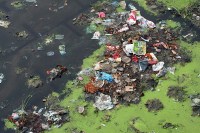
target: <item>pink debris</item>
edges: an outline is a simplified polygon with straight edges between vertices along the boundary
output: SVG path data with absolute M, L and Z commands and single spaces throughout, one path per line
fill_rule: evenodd
M 147 21 L 147 24 L 149 28 L 155 28 L 157 26 L 151 21 Z
M 99 18 L 105 18 L 105 16 L 106 16 L 104 12 L 99 12 L 98 14 Z
M 83 81 L 83 77 L 80 76 L 76 78 L 80 81 Z
M 127 23 L 130 25 L 132 25 L 136 23 L 136 11 L 131 11 L 130 15 L 129 13 L 129 19 L 128 17 Z

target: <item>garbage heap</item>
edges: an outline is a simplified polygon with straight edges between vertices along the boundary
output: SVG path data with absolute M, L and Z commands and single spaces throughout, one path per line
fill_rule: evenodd
M 59 101 L 58 97 L 50 95 L 45 99 L 42 101 L 45 102 L 45 107 L 43 108 L 38 108 L 37 106 L 33 106 L 33 109 L 29 110 L 21 109 L 13 111 L 13 112 L 8 118 L 9 121 L 13 123 L 14 123 L 17 128 L 17 130 L 22 132 L 25 133 L 30 132 L 39 133 L 43 132 L 47 130 L 52 130 L 50 129 L 54 127 L 58 128 L 62 126 L 65 123 L 70 121 L 69 110 L 66 108 L 61 107 L 58 103 L 59 103 Z
M 105 51 L 102 60 L 96 63 L 93 68 L 89 68 L 81 71 L 78 75 L 88 75 L 91 80 L 84 87 L 85 93 L 85 99 L 94 99 L 94 107 L 96 107 L 100 110 L 111 109 L 116 105 L 120 103 L 124 103 L 128 104 L 132 103 L 137 104 L 140 102 L 140 98 L 144 95 L 143 90 L 154 90 L 158 83 L 157 79 L 163 77 L 168 72 L 174 74 L 175 68 L 171 66 L 178 61 L 183 61 L 187 62 L 188 58 L 181 58 L 182 54 L 176 41 L 178 37 L 178 33 L 172 29 L 166 28 L 165 22 L 161 22 L 157 25 L 143 17 L 137 9 L 130 3 L 127 8 L 125 2 L 119 2 L 121 3 L 116 2 L 104 2 L 100 3 L 91 9 L 90 13 L 86 14 L 82 14 L 78 18 L 74 19 L 74 23 L 84 24 L 88 23 L 91 31 L 91 24 L 94 32 L 92 39 L 96 39 L 105 44 Z M 124 11 L 118 12 L 115 10 L 120 7 L 124 10 Z M 98 31 L 99 27 L 104 30 Z M 130 9 L 130 11 L 125 11 L 126 9 Z

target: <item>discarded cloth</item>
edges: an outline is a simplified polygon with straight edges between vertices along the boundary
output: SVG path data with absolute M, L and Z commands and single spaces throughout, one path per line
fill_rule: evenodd
M 146 59 L 140 60 L 139 61 L 139 71 L 145 71 L 147 69 L 148 65 L 148 59 L 144 58 Z
M 153 71 L 158 71 L 162 69 L 164 65 L 164 62 L 158 62 L 157 64 L 153 65 L 152 66 Z
M 175 69 L 177 68 L 173 67 L 167 67 L 167 71 L 172 74 L 174 75 Z
M 156 75 L 156 77 L 160 78 L 161 77 L 165 76 L 167 72 L 167 69 L 165 67 L 159 71 Z
M 102 93 L 100 93 L 100 95 L 95 97 L 95 103 L 92 105 L 100 110 L 109 110 L 113 108 L 114 107 L 112 103 L 111 98 L 109 95 L 106 95 Z

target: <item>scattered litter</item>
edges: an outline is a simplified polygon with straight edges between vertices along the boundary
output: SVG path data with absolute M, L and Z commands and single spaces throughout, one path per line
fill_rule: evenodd
M 56 109 L 42 108 L 38 110 L 36 106 L 34 106 L 33 111 L 29 110 L 30 111 L 25 111 L 24 109 L 13 112 L 8 118 L 8 120 L 14 124 L 18 129 L 19 131 L 26 132 L 35 132 L 39 133 L 40 132 L 44 132 L 46 129 L 47 131 L 51 129 L 50 127 L 54 126 L 58 128 L 62 126 L 62 124 L 70 121 L 69 113 L 68 109 L 63 108 L 58 105 Z
M 32 88 L 37 88 L 43 85 L 43 82 L 42 82 L 40 77 L 38 76 L 32 76 L 27 80 L 27 84 L 29 88 L 34 87 Z
M 128 6 L 131 10 L 137 10 L 134 5 L 130 3 Z
M 84 106 L 79 106 L 78 109 L 78 113 L 83 114 L 85 110 Z
M 109 95 L 106 95 L 102 93 L 101 92 L 99 96 L 96 96 L 94 105 L 92 105 L 100 110 L 109 110 L 113 108 L 114 107 L 112 103 L 111 98 Z
M 148 100 L 145 105 L 148 109 L 149 112 L 154 111 L 154 112 L 160 110 L 164 108 L 164 107 L 160 100 L 158 99 L 151 99 L 153 100 Z
M 126 9 L 126 2 L 124 1 L 120 1 L 119 4 L 122 8 L 122 9 Z
M 57 34 L 56 36 L 55 34 L 55 39 L 60 40 L 64 39 L 64 35 L 61 35 Z
M 153 71 L 158 71 L 162 69 L 164 65 L 164 62 L 158 62 L 157 64 L 153 65 L 152 66 Z
M 200 94 L 194 94 L 196 95 L 192 95 L 190 96 L 192 109 L 194 117 L 195 116 L 199 116 L 200 114 Z
M 47 56 L 53 56 L 54 54 L 54 52 L 53 51 L 49 51 L 48 53 L 47 51 Z
M 101 35 L 99 31 L 97 31 L 92 35 L 94 36 L 90 39 L 97 39 L 98 40 L 100 36 Z
M 130 56 L 130 54 L 143 55 L 147 54 L 146 53 L 146 42 L 142 41 L 136 41 L 132 44 L 127 44 L 124 49 L 123 49 L 127 56 Z
M 41 51 L 45 49 L 41 46 L 38 46 L 37 49 L 39 51 Z
M 183 91 L 185 90 L 181 87 L 177 86 L 170 86 L 168 89 L 167 96 L 174 99 L 175 100 L 179 102 L 183 102 L 185 100 L 186 96 L 186 91 Z
M 61 65 L 57 65 L 56 67 L 51 69 L 52 70 L 47 70 L 46 73 L 50 76 L 48 77 L 50 80 L 51 81 L 57 78 L 61 78 L 62 75 L 66 72 L 67 72 L 67 68 Z
M 78 76 L 82 75 L 91 76 L 89 75 L 93 72 L 93 68 L 87 68 L 82 70 L 77 74 Z
M 17 37 L 26 38 L 28 37 L 28 33 L 25 31 L 20 31 L 22 32 L 18 32 L 16 33 Z
M 9 23 L 11 22 L 7 21 L 0 20 L 0 26 L 5 28 L 9 28 L 7 27 L 11 24 Z
M 105 18 L 105 16 L 106 16 L 104 12 L 98 12 L 99 19 L 100 18 Z
M 65 49 L 65 45 L 59 45 L 59 51 L 61 55 L 65 55 L 66 53 Z
M 136 16 L 136 14 L 137 12 L 133 10 L 132 10 L 130 14 L 129 13 L 129 17 L 127 21 L 127 22 L 129 25 L 133 25 L 136 24 L 136 19 L 137 21 Z
M 158 78 L 165 76 L 167 72 L 167 70 L 164 66 L 156 75 L 156 77 L 160 77 Z
M 1 84 L 4 78 L 4 74 L 2 73 L 0 73 L 0 82 Z
M 174 75 L 175 71 L 176 68 L 174 67 L 167 67 L 167 71 Z
M 37 3 L 37 0 L 25 0 L 26 2 Z
M 175 128 L 176 130 L 178 126 L 179 128 L 179 125 L 177 125 L 170 123 L 165 123 L 163 126 L 164 129 L 174 129 Z

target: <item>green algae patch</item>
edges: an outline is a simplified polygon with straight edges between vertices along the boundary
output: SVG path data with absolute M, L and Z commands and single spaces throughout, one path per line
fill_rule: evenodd
M 103 44 L 98 50 L 94 51 L 92 55 L 85 59 L 83 61 L 82 69 L 88 68 L 95 64 L 101 56 L 105 50 L 105 46 Z
M 52 96 L 57 97 L 59 97 L 59 93 L 56 92 L 52 92 Z
M 157 15 L 158 13 L 150 9 L 148 5 L 146 4 L 146 0 L 134 0 L 132 1 L 136 1 L 139 5 L 140 6 L 144 8 L 144 9 L 150 13 L 154 14 L 152 15 Z
M 4 128 L 5 130 L 9 129 L 13 129 L 17 127 L 13 124 L 13 123 L 6 119 L 7 120 L 4 120 L 5 125 Z
M 187 8 L 193 3 L 197 2 L 199 0 L 157 0 L 163 3 L 169 7 L 172 7 L 180 11 L 181 10 L 185 8 Z
M 11 3 L 11 6 L 17 9 L 23 9 L 25 5 L 22 1 L 15 1 Z
M 172 20 L 168 20 L 166 21 L 167 27 L 174 28 L 182 27 L 180 26 L 182 25 L 178 22 L 176 22 Z
M 192 62 L 188 63 L 183 66 L 180 64 L 175 65 L 177 69 L 174 75 L 168 73 L 165 80 L 160 80 L 158 85 L 155 91 L 146 91 L 141 101 L 138 105 L 132 105 L 128 106 L 122 105 L 118 105 L 115 109 L 108 111 L 98 111 L 93 107 L 93 103 L 84 101 L 84 97 L 83 86 L 79 85 L 75 86 L 72 81 L 67 83 L 67 87 L 72 89 L 72 93 L 67 97 L 61 101 L 61 105 L 69 108 L 70 112 L 71 120 L 70 122 L 65 124 L 60 128 L 55 128 L 49 132 L 55 133 L 60 132 L 71 132 L 75 129 L 89 133 L 98 133 L 107 132 L 114 133 L 118 132 L 125 133 L 132 133 L 137 131 L 146 132 L 163 132 L 161 133 L 175 132 L 179 133 L 192 131 L 195 133 L 197 133 L 199 128 L 198 124 L 200 121 L 199 117 L 191 117 L 192 111 L 190 104 L 190 100 L 188 97 L 184 102 L 180 103 L 172 99 L 167 96 L 168 87 L 172 85 L 177 87 L 177 85 L 186 87 L 187 95 L 194 94 L 198 92 L 200 93 L 198 86 L 200 86 L 198 75 L 200 72 L 199 68 L 200 64 L 199 59 L 200 61 L 200 53 L 198 52 L 200 49 L 200 43 L 189 44 L 185 42 L 180 42 L 182 47 L 191 50 Z M 148 112 L 147 107 L 146 109 L 145 104 L 149 99 L 153 99 L 158 98 L 162 102 L 164 106 L 163 110 L 156 112 Z M 94 52 L 93 54 L 83 61 L 83 64 L 82 68 L 86 68 L 90 67 L 99 60 L 97 58 L 103 50 L 103 46 L 101 48 Z M 77 112 L 77 106 L 85 106 L 87 111 L 86 115 L 82 115 Z M 174 123 L 179 126 L 173 129 L 163 128 L 164 123 Z M 184 82 L 179 83 L 177 79 L 184 75 Z M 134 118 L 138 118 L 133 125 L 132 121 Z M 108 116 L 109 113 L 109 120 L 105 119 L 105 116 Z
M 116 8 L 116 10 L 118 13 L 127 11 L 125 10 L 120 6 Z

